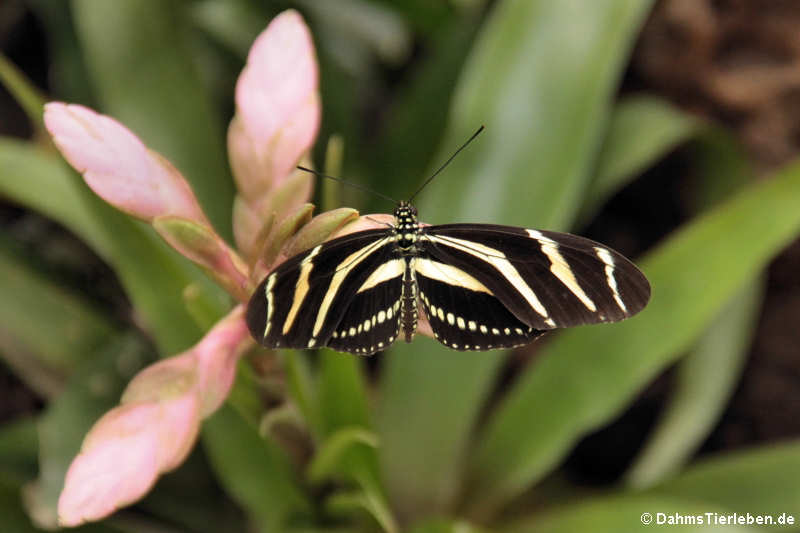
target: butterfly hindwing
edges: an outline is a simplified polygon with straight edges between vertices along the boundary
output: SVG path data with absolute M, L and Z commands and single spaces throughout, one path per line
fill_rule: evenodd
M 544 332 L 532 328 L 518 319 L 486 287 L 470 274 L 458 268 L 423 255 L 417 258 L 414 263 L 416 277 L 419 288 L 419 298 L 436 339 L 444 345 L 457 350 L 486 350 L 512 347 L 527 343 Z
M 363 283 L 360 289 L 351 300 L 349 306 L 341 312 L 342 317 L 327 344 L 334 349 L 364 355 L 368 355 L 385 349 L 397 339 L 400 331 L 400 298 L 402 287 L 403 270 L 406 261 L 399 257 L 394 257 L 383 263 L 371 278 L 377 282 L 368 281 Z
M 385 230 L 378 229 L 355 233 L 322 244 L 289 259 L 269 274 L 255 291 L 248 306 L 247 321 L 251 333 L 262 345 L 272 348 L 313 348 L 329 345 L 331 340 L 333 346 L 341 345 L 340 339 L 333 339 L 333 335 L 340 323 L 348 324 L 367 319 L 363 314 L 368 306 L 363 302 L 373 303 L 369 294 L 378 294 L 381 300 L 400 297 L 399 285 L 391 283 L 393 271 L 382 266 L 392 261 L 395 255 L 392 239 Z M 374 339 L 370 337 L 346 342 L 346 350 L 361 354 L 361 348 L 369 348 Z M 354 301 L 359 302 L 362 306 L 350 306 Z
M 425 228 L 420 244 L 433 259 L 468 273 L 494 296 L 521 322 L 537 330 L 542 330 L 586 324 L 618 321 L 633 315 L 643 308 L 649 298 L 649 284 L 641 272 L 620 254 L 598 243 L 575 235 L 505 226 L 470 224 L 452 224 Z

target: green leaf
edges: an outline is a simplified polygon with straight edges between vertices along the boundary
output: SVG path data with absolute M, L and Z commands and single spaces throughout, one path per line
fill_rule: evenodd
M 371 498 L 368 492 L 360 491 L 337 492 L 330 496 L 325 503 L 325 507 L 326 511 L 335 516 L 340 515 L 345 516 L 354 514 L 355 511 L 362 510 L 366 512 L 376 520 L 384 532 L 389 533 L 398 533 L 399 529 L 385 504 L 385 502 Z
M 434 519 L 419 525 L 411 529 L 411 533 L 482 533 L 487 531 L 479 527 L 464 521 L 445 519 Z
M 218 483 L 202 451 L 202 447 L 197 446 L 184 463 L 179 467 L 160 478 L 154 488 L 136 506 L 136 510 L 143 510 L 149 517 L 158 518 L 169 524 L 176 530 L 197 533 L 218 533 L 222 531 L 247 531 L 247 520 L 239 508 L 222 494 Z
M 361 70 L 367 68 L 372 54 L 389 64 L 397 64 L 406 59 L 411 50 L 411 36 L 405 20 L 397 15 L 395 10 L 370 1 L 358 0 L 338 0 L 334 2 L 320 2 L 312 0 L 298 0 L 299 7 L 305 12 L 320 34 L 329 36 L 329 40 L 336 43 L 333 53 L 337 55 L 341 63 L 352 70 Z
M 279 353 L 284 355 L 282 362 L 286 373 L 288 390 L 289 395 L 296 405 L 303 417 L 306 425 L 311 433 L 318 437 L 322 437 L 322 423 L 320 419 L 319 406 L 317 399 L 317 392 L 314 386 L 307 353 L 303 351 L 293 350 L 285 350 Z
M 459 75 L 481 21 L 478 13 L 469 13 L 459 17 L 454 17 L 430 36 L 422 46 L 428 51 L 415 67 L 408 81 L 399 87 L 397 99 L 388 111 L 384 122 L 387 127 L 375 146 L 363 150 L 370 160 L 372 184 L 379 191 L 391 197 L 407 198 L 422 181 L 440 142 L 446 125 L 448 110 Z M 382 208 L 386 204 L 374 202 L 375 208 Z
M 580 212 L 579 219 L 585 223 L 601 208 L 605 201 L 654 162 L 696 133 L 702 125 L 690 115 L 655 97 L 639 95 L 625 98 L 615 105 L 598 159 L 594 176 L 584 194 L 584 199 Z
M 44 100 L 41 94 L 17 67 L 12 63 L 2 54 L 0 54 L 0 82 L 24 110 L 32 124 L 39 130 L 43 130 L 43 120 L 42 115 Z
M 182 293 L 185 287 L 193 285 L 201 289 L 200 294 L 206 301 L 206 307 L 215 309 L 218 317 L 226 311 L 221 289 L 212 283 L 199 269 L 166 245 L 150 227 L 119 212 L 95 196 L 75 174 L 48 152 L 34 148 L 26 143 L 0 138 L 0 193 L 24 206 L 37 211 L 64 225 L 85 240 L 113 267 L 146 327 L 151 332 L 164 355 L 179 352 L 194 343 L 202 332 L 182 303 Z
M 61 158 L 52 152 L 36 147 L 31 143 L 9 138 L 0 138 L 0 194 L 22 206 L 33 209 L 65 226 L 91 246 L 93 250 L 107 261 L 111 260 L 111 245 L 106 234 L 96 220 L 87 204 L 99 204 L 100 200 L 91 201 L 92 197 L 85 186 L 81 185 L 77 176 L 66 166 Z
M 439 194 L 431 190 L 420 200 L 422 217 L 432 223 L 468 220 L 557 229 L 567 228 L 575 217 L 602 140 L 605 124 L 610 114 L 610 102 L 628 53 L 651 2 L 639 0 L 611 0 L 603 2 L 530 0 L 509 0 L 495 3 L 468 60 L 458 86 L 450 114 L 450 124 L 437 161 L 443 161 L 483 123 L 486 127 L 485 133 L 453 161 L 447 171 L 431 189 L 456 189 L 456 194 Z
M 748 284 L 731 298 L 714 319 L 693 350 L 681 360 L 675 380 L 677 385 L 669 404 L 651 437 L 627 473 L 626 481 L 635 488 L 648 487 L 680 469 L 705 440 L 717 423 L 739 380 L 744 365 L 760 311 L 765 285 L 760 281 Z
M 58 392 L 65 379 L 74 367 L 108 342 L 117 329 L 104 314 L 79 295 L 49 280 L 35 269 L 31 263 L 21 256 L 7 238 L 0 236 L 0 294 L 4 295 L 0 303 L 0 347 L 7 362 L 26 383 L 45 397 L 51 397 Z
M 75 33 L 74 23 L 69 2 L 53 2 L 49 0 L 29 0 L 26 4 L 36 15 L 46 34 L 46 43 L 48 50 L 48 87 L 52 93 L 73 102 L 80 102 L 88 104 L 93 100 L 93 92 L 90 86 L 88 74 L 80 44 Z
M 749 450 L 723 454 L 696 464 L 677 477 L 651 490 L 647 494 L 679 498 L 716 506 L 721 506 L 739 513 L 766 514 L 777 516 L 783 513 L 795 513 L 795 529 L 800 523 L 800 519 L 797 515 L 797 496 L 800 491 L 800 443 L 796 440 L 781 444 L 764 446 Z
M 262 532 L 284 532 L 289 521 L 310 514 L 311 508 L 295 477 L 288 457 L 273 443 L 260 437 L 254 428 L 247 424 L 244 419 L 226 404 L 204 423 L 202 434 L 204 446 L 219 481 L 228 493 L 255 521 Z
M 523 491 L 556 465 L 578 438 L 615 416 L 648 381 L 693 343 L 727 301 L 800 231 L 800 167 L 795 163 L 769 180 L 747 187 L 734 197 L 677 232 L 640 263 L 652 284 L 653 296 L 649 305 L 639 316 L 619 324 L 593 326 L 566 331 L 552 339 L 506 397 L 490 421 L 472 460 L 470 507 L 475 514 L 484 515 Z
M 575 504 L 564 505 L 551 511 L 539 512 L 528 517 L 516 520 L 513 524 L 499 529 L 497 533 L 527 533 L 533 531 L 540 533 L 570 533 L 584 531 L 599 533 L 637 532 L 648 533 L 657 530 L 678 530 L 684 533 L 722 533 L 735 532 L 742 533 L 763 531 L 760 527 L 729 524 L 709 524 L 705 513 L 729 514 L 733 511 L 742 512 L 739 508 L 723 508 L 679 496 L 662 496 L 627 494 L 622 494 L 588 499 Z M 697 517 L 702 518 L 704 523 L 697 524 L 673 525 L 666 522 L 667 518 L 677 514 L 698 521 Z M 643 523 L 649 519 L 650 523 Z
M 311 483 L 318 484 L 326 480 L 333 478 L 339 469 L 342 459 L 346 453 L 355 447 L 366 445 L 374 449 L 378 446 L 377 437 L 371 432 L 357 426 L 355 427 L 345 427 L 334 432 L 324 441 L 308 466 L 306 476 Z
M 148 146 L 165 156 L 180 169 L 189 182 L 213 225 L 224 238 L 231 240 L 231 212 L 234 188 L 225 157 L 225 136 L 221 120 L 203 86 L 200 75 L 193 61 L 185 20 L 178 9 L 181 3 L 155 0 L 120 0 L 100 3 L 90 0 L 73 0 L 72 4 L 77 33 L 83 45 L 84 55 L 102 110 L 120 121 L 141 137 Z
M 30 519 L 26 514 L 21 499 L 21 489 L 20 485 L 12 481 L 5 479 L 4 476 L 0 476 L 0 517 L 2 517 L 3 529 L 9 531 L 16 533 L 41 533 L 42 530 L 35 528 Z
M 433 339 L 417 337 L 413 344 L 398 344 L 385 359 L 381 382 L 381 396 L 377 411 L 377 428 L 381 446 L 379 455 L 384 479 L 394 508 L 407 519 L 446 512 L 452 504 L 461 483 L 461 471 L 468 441 L 479 409 L 487 397 L 503 358 L 499 352 L 461 352 L 444 349 Z
M 338 430 L 348 426 L 357 425 L 367 428 L 371 426 L 368 416 L 366 389 L 362 368 L 362 361 L 357 357 L 327 349 L 318 351 L 319 357 L 318 386 L 317 391 L 322 426 L 320 434 L 327 436 Z
M 320 362 L 318 371 L 317 404 L 315 410 L 319 415 L 320 427 L 317 432 L 326 438 L 309 468 L 309 474 L 316 468 L 321 468 L 330 472 L 334 470 L 344 478 L 354 481 L 362 489 L 358 492 L 367 504 L 366 508 L 387 531 L 394 531 L 395 524 L 380 477 L 378 459 L 375 447 L 377 439 L 372 432 L 364 430 L 373 427 L 369 418 L 362 360 L 354 356 L 326 349 L 318 351 Z M 342 445 L 365 439 L 366 446 Z M 363 429 L 352 433 L 354 425 Z
M 562 2 L 510 0 L 496 3 L 466 64 L 450 112 L 450 126 L 437 161 L 442 161 L 484 122 L 488 130 L 455 160 L 432 189 L 450 187 L 446 195 L 430 189 L 420 198 L 422 219 L 431 222 L 466 220 L 563 228 L 576 215 L 577 203 L 589 176 L 589 167 L 598 150 L 613 91 L 633 38 L 651 2 L 620 0 L 599 3 L 574 0 Z M 499 353 L 453 353 L 430 341 L 419 339 L 411 346 L 397 346 L 385 363 L 377 426 L 382 448 L 381 464 L 393 506 L 405 519 L 448 511 L 460 486 L 467 442 L 476 417 L 504 357 Z
M 34 418 L 26 417 L 7 422 L 0 426 L 0 477 L 12 478 L 20 482 L 29 480 L 36 476 L 37 468 L 38 441 L 36 430 L 36 422 Z
M 751 280 L 731 298 L 714 319 L 695 347 L 679 362 L 675 379 L 674 392 L 656 428 L 626 474 L 627 483 L 638 488 L 649 487 L 680 468 L 700 446 L 717 423 L 739 381 L 758 318 L 764 291 L 763 279 Z M 693 143 L 703 180 L 699 181 L 694 196 L 697 211 L 719 204 L 752 179 L 753 175 L 742 150 L 727 132 L 709 129 Z
M 265 27 L 267 22 L 260 10 L 256 8 L 255 4 L 246 0 L 204 0 L 193 2 L 188 6 L 190 14 L 195 24 L 205 31 L 243 60 L 247 57 L 248 52 L 256 37 Z

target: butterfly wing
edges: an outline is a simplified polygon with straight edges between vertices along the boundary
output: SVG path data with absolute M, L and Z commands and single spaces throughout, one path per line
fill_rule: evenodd
M 528 343 L 544 332 L 534 329 L 519 319 L 482 283 L 459 265 L 444 262 L 445 258 L 423 253 L 413 263 L 419 290 L 419 299 L 437 340 L 448 347 L 458 350 L 486 350 L 512 347 Z
M 505 333 L 508 329 L 510 342 L 518 344 L 541 330 L 623 320 L 639 312 L 649 300 L 650 288 L 647 279 L 633 264 L 619 253 L 591 240 L 569 234 L 504 226 L 472 224 L 452 224 L 426 227 L 419 244 L 426 259 L 416 265 L 421 291 L 426 293 L 428 301 L 423 300 L 424 307 L 446 318 L 443 322 L 452 330 L 453 323 L 447 319 L 452 312 L 457 330 L 467 335 L 470 329 L 469 317 L 462 317 L 466 328 L 456 319 L 462 314 L 463 300 L 487 307 L 484 315 L 495 317 L 498 331 Z M 497 303 L 501 304 L 507 315 L 497 310 Z M 436 332 L 437 321 L 432 319 L 432 326 Z
M 267 275 L 251 297 L 247 312 L 247 323 L 252 334 L 260 344 L 270 348 L 314 348 L 326 346 L 339 350 L 362 354 L 371 353 L 389 345 L 396 338 L 398 325 L 396 308 L 399 304 L 404 261 L 394 253 L 394 240 L 386 230 L 376 229 L 351 234 L 322 244 L 289 259 Z M 387 316 L 387 309 L 392 309 L 392 314 Z

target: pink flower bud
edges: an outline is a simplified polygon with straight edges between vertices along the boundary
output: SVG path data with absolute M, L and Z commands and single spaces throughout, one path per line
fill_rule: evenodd
M 74 168 L 80 172 L 91 189 L 110 204 L 134 216 L 148 221 L 157 216 L 171 215 L 208 224 L 189 185 L 176 169 L 161 156 L 148 150 L 141 140 L 117 121 L 79 105 L 52 102 L 45 105 L 44 119 L 46 127 L 61 153 Z
M 243 319 L 243 308 L 239 306 L 223 319 L 195 346 L 182 354 L 163 360 L 141 371 L 131 382 L 122 397 L 121 405 L 111 410 L 96 423 L 85 438 L 80 452 L 69 468 L 58 504 L 59 522 L 65 526 L 72 526 L 106 517 L 114 511 L 139 499 L 151 489 L 160 474 L 175 468 L 186 458 L 197 437 L 201 420 L 216 410 L 229 393 L 235 372 L 236 361 L 250 337 Z
M 311 147 L 319 129 L 321 111 L 318 90 L 318 70 L 311 35 L 301 16 L 295 10 L 287 10 L 275 18 L 256 40 L 249 53 L 247 63 L 237 82 L 235 99 L 237 112 L 229 128 L 228 143 L 231 164 L 240 192 L 248 203 L 256 201 L 260 196 L 287 177 L 300 159 Z

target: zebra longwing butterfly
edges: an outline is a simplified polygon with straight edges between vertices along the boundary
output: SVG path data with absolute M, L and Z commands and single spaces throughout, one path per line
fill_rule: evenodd
M 384 350 L 401 336 L 409 343 L 414 335 L 421 305 L 437 340 L 455 350 L 490 350 L 524 345 L 549 330 L 586 324 L 620 321 L 639 312 L 649 301 L 650 289 L 647 279 L 631 262 L 617 252 L 594 241 L 570 234 L 489 224 L 456 224 L 420 226 L 415 208 L 405 201 L 394 210 L 395 224 L 388 228 L 362 231 L 331 240 L 292 257 L 269 273 L 253 294 L 247 310 L 247 324 L 256 341 L 269 348 L 327 348 L 364 355 Z

